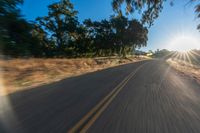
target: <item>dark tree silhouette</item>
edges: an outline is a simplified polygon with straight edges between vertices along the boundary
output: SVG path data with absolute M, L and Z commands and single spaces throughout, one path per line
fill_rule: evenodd
M 152 25 L 154 20 L 158 17 L 160 12 L 161 12 L 163 8 L 163 3 L 167 0 L 113 0 L 112 3 L 112 4 L 114 11 L 119 12 L 117 13 L 121 12 L 121 8 L 122 4 L 126 3 L 126 10 L 125 8 L 126 14 L 132 13 L 136 11 L 139 11 L 137 12 L 142 13 L 142 21 L 143 23 L 147 23 L 150 27 Z
M 53 41 L 55 41 L 55 46 L 56 44 L 58 54 L 63 55 L 65 54 L 65 50 L 66 48 L 72 40 L 76 40 L 77 36 L 76 34 L 77 30 L 77 25 L 79 24 L 78 20 L 76 16 L 78 12 L 74 10 L 73 5 L 69 0 L 61 0 L 61 1 L 54 3 L 53 4 L 48 6 L 49 12 L 48 11 L 48 16 L 41 17 L 36 19 L 39 23 L 40 28 L 44 29 L 48 35 L 47 36 Z
M 29 23 L 24 19 L 22 17 L 19 9 L 18 6 L 23 3 L 23 0 L 1 0 L 0 3 L 0 44 L 1 52 L 2 52 L 7 55 L 18 56 L 24 56 L 37 55 L 41 53 L 39 46 L 36 42 L 37 42 L 37 39 L 32 36 L 32 33 L 33 25 Z
M 128 20 L 128 18 L 119 13 L 117 16 L 111 16 L 109 20 L 93 21 L 87 18 L 81 25 L 79 22 L 77 16 L 77 12 L 74 8 L 72 3 L 68 0 L 61 0 L 52 4 L 48 6 L 49 11 L 47 16 L 37 18 L 35 23 L 31 23 L 26 21 L 21 15 L 18 5 L 24 2 L 21 0 L 6 0 L 4 1 L 0 1 L 0 46 L 2 51 L 7 55 L 18 56 L 51 57 L 72 57 L 95 56 L 108 56 L 117 54 L 121 56 L 125 56 L 128 54 L 132 54 L 136 47 L 146 46 L 148 30 L 144 27 L 142 23 L 136 20 Z
M 197 15 L 196 16 L 199 20 L 200 16 L 200 0 L 190 0 L 190 2 L 192 2 L 196 3 L 195 10 L 195 11 Z M 200 32 L 200 24 L 198 24 L 197 28 Z
M 132 54 L 135 48 L 137 47 L 146 46 L 148 30 L 139 22 L 136 20 L 129 20 L 126 17 L 119 15 L 115 16 L 111 16 L 111 18 L 108 22 L 108 20 L 103 20 L 99 22 L 97 21 L 92 22 L 90 19 L 84 21 L 85 26 L 87 29 L 87 36 L 88 34 L 91 41 L 95 55 L 100 56 L 116 55 L 115 54 L 126 56 L 128 54 Z
M 166 0 L 113 0 L 112 3 L 113 10 L 118 13 L 119 13 L 123 12 L 120 10 L 123 10 L 121 6 L 125 3 L 126 5 L 126 9 L 125 7 L 126 14 L 135 13 L 133 12 L 137 11 L 142 14 L 142 20 L 143 24 L 148 24 L 149 26 L 153 25 L 154 20 L 159 17 L 159 13 L 162 11 L 164 2 L 168 1 Z M 196 4 L 195 11 L 197 15 L 197 18 L 200 18 L 200 0 L 188 0 L 188 3 L 194 3 Z M 167 0 L 170 1 L 170 5 L 173 5 L 176 0 Z M 200 23 L 197 27 L 198 30 L 200 30 Z

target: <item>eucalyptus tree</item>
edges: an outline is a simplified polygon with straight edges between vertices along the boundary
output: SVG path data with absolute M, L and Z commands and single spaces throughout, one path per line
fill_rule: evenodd
M 131 14 L 137 11 L 137 12 L 142 14 L 142 20 L 143 24 L 149 24 L 147 25 L 152 26 L 155 19 L 159 17 L 159 13 L 161 12 L 163 8 L 164 2 L 168 1 L 166 0 L 112 0 L 112 4 L 113 10 L 117 12 L 117 13 L 121 12 L 122 8 L 123 3 L 124 4 L 126 5 L 125 10 L 126 14 Z M 188 0 L 185 5 L 187 5 L 189 3 L 194 3 L 196 4 L 195 9 L 197 19 L 198 18 L 200 18 L 200 0 Z M 176 0 L 167 0 L 170 2 L 170 6 L 171 5 L 175 4 Z M 197 27 L 198 30 L 200 30 L 200 23 Z
M 167 0 L 113 0 L 112 3 L 112 4 L 114 11 L 118 12 L 122 12 L 121 11 L 122 6 L 125 2 L 126 8 L 125 7 L 126 14 L 135 13 L 133 12 L 137 11 L 142 14 L 142 21 L 143 23 L 147 23 L 149 26 L 153 25 L 153 21 L 158 17 L 160 12 L 161 12 L 163 8 L 163 3 Z
M 195 11 L 197 15 L 196 16 L 199 20 L 200 18 L 200 0 L 192 0 L 189 2 L 195 2 L 196 3 L 195 10 Z M 198 24 L 197 29 L 200 30 L 200 24 Z

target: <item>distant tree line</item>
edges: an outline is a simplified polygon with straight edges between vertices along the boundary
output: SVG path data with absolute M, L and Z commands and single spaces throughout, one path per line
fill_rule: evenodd
M 160 49 L 162 50 L 157 49 L 153 54 L 152 56 L 156 58 L 169 58 L 176 52 L 174 51 L 170 51 L 166 49 Z
M 34 22 L 27 22 L 20 13 L 19 5 L 23 4 L 23 0 L 0 0 L 0 52 L 6 55 L 15 56 L 15 57 L 20 56 L 49 57 L 68 57 L 91 56 L 101 56 L 116 55 L 125 56 L 126 54 L 130 54 L 138 47 L 146 46 L 148 38 L 148 29 L 144 26 L 149 26 L 153 25 L 153 21 L 158 17 L 163 8 L 163 3 L 167 0 L 112 0 L 112 4 L 115 15 L 111 16 L 109 20 L 94 21 L 87 19 L 82 22 L 79 22 L 77 17 L 78 11 L 74 10 L 73 4 L 68 0 L 61 0 L 48 6 L 48 14 L 49 15 L 37 18 Z M 122 9 L 124 2 L 126 5 L 125 10 L 127 15 L 136 11 L 142 14 L 141 20 L 131 19 L 131 20 L 124 16 L 123 17 Z M 199 0 L 187 0 L 190 2 L 196 2 L 197 4 L 196 8 L 197 18 L 200 18 L 200 7 Z M 172 5 L 174 0 L 170 0 Z M 199 25 L 197 29 L 200 29 Z
M 135 49 L 139 47 L 146 46 L 148 38 L 148 29 L 143 26 L 142 22 L 135 19 L 131 19 L 131 20 L 124 16 L 120 12 L 112 16 L 108 20 L 94 21 L 87 19 L 82 22 L 79 22 L 77 17 L 78 11 L 75 10 L 72 3 L 68 0 L 61 0 L 48 6 L 48 16 L 39 17 L 33 22 L 29 22 L 24 19 L 21 15 L 20 9 L 18 8 L 20 4 L 23 4 L 23 0 L 4 0 L 0 2 L 0 49 L 2 54 L 16 57 L 21 56 L 46 57 L 63 57 L 104 56 L 109 56 L 114 55 L 125 56 L 128 54 L 132 54 Z

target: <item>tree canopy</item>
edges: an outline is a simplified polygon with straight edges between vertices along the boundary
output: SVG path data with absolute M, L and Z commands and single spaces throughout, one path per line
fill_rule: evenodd
M 125 56 L 134 53 L 135 49 L 142 47 L 147 45 L 148 37 L 148 29 L 145 24 L 151 26 L 163 8 L 163 3 L 167 0 L 113 0 L 112 5 L 113 9 L 117 12 L 108 19 L 104 19 L 99 21 L 92 21 L 91 19 L 87 19 L 82 22 L 78 22 L 78 11 L 75 10 L 73 4 L 68 0 L 60 0 L 48 6 L 48 14 L 42 17 L 38 17 L 34 22 L 29 22 L 23 18 L 18 5 L 23 4 L 23 0 L 0 0 L 0 49 L 3 54 L 17 57 L 18 56 L 50 57 L 72 57 L 95 56 L 107 56 L 114 55 Z M 132 19 L 128 18 L 127 16 L 122 14 L 122 9 L 121 5 L 126 3 L 126 13 L 128 14 L 137 11 L 141 12 L 142 16 L 142 20 Z M 196 8 L 197 16 L 200 19 L 200 4 L 197 4 Z M 193 2 L 199 2 L 199 0 L 190 0 Z M 199 25 L 197 29 L 200 29 Z
M 23 0 L 2 0 L 4 1 L 0 1 L 0 35 L 1 33 L 0 40 L 0 44 L 1 52 L 2 52 L 7 55 L 17 56 L 24 55 L 22 56 L 28 55 L 26 56 L 33 55 L 37 50 L 37 54 L 39 54 L 38 51 L 37 43 L 34 43 L 35 38 L 32 37 L 31 32 L 33 28 L 33 25 L 29 23 L 24 19 L 22 18 L 19 7 L 18 6 L 23 3 Z
M 122 8 L 123 3 L 124 4 L 126 5 L 125 10 L 126 14 L 130 14 L 135 12 L 137 11 L 142 14 L 142 20 L 141 20 L 143 24 L 149 24 L 147 25 L 152 26 L 155 19 L 159 17 L 159 13 L 162 11 L 164 2 L 168 1 L 166 0 L 112 0 L 112 6 L 114 11 L 118 13 L 123 11 L 120 10 L 124 10 Z M 196 15 L 197 13 L 197 18 L 200 18 L 200 5 L 199 0 L 188 0 L 189 3 L 196 3 L 195 9 Z M 177 0 L 168 0 L 170 3 L 170 5 L 174 5 L 172 4 Z M 200 23 L 197 27 L 198 30 L 200 30 Z
M 73 4 L 68 0 L 62 0 L 55 2 L 48 6 L 48 14 L 42 17 L 38 17 L 34 22 L 29 22 L 22 18 L 19 5 L 23 3 L 23 0 L 7 0 L 5 1 L 0 1 L 0 34 L 1 50 L 7 55 L 16 56 L 52 57 L 66 57 L 99 56 L 103 56 L 116 55 L 125 56 L 128 54 L 132 54 L 136 47 L 146 46 L 148 38 L 147 36 L 148 32 L 147 28 L 140 22 L 134 19 L 130 20 L 126 17 L 121 14 L 116 15 L 112 16 L 108 20 L 94 21 L 87 19 L 80 23 L 77 16 L 78 12 L 74 8 Z
M 191 0 L 191 2 L 194 2 L 198 4 L 195 6 L 195 11 L 197 15 L 197 18 L 200 19 L 200 5 L 199 0 Z M 200 24 L 198 24 L 197 29 L 200 30 Z
M 127 54 L 131 54 L 136 47 L 146 46 L 148 30 L 139 21 L 135 20 L 130 20 L 122 15 L 112 16 L 109 20 L 93 21 L 89 19 L 84 20 L 82 24 L 79 23 L 77 15 L 78 13 L 74 8 L 72 3 L 68 0 L 62 0 L 52 4 L 48 6 L 49 11 L 47 16 L 41 17 L 36 19 L 35 29 L 33 34 L 39 38 L 42 45 L 51 50 L 51 53 L 56 56 L 68 56 L 72 57 L 77 56 L 103 56 L 112 55 L 116 54 L 125 56 Z
M 146 23 L 150 26 L 152 25 L 154 20 L 158 17 L 160 12 L 161 12 L 163 8 L 163 3 L 167 0 L 113 0 L 112 3 L 112 4 L 114 11 L 119 12 L 121 12 L 121 7 L 125 2 L 126 6 L 126 10 L 125 8 L 126 14 L 135 13 L 133 12 L 137 11 L 142 14 L 142 20 L 140 20 L 144 23 Z
M 37 26 L 41 27 L 42 29 L 46 31 L 47 36 L 53 41 L 55 41 L 55 45 L 57 48 L 58 55 L 59 54 L 64 54 L 65 50 L 64 52 L 66 46 L 69 45 L 70 41 L 76 39 L 77 26 L 80 25 L 76 16 L 78 12 L 74 10 L 73 5 L 69 0 L 63 0 L 61 1 L 60 1 L 48 6 L 49 12 L 48 11 L 48 16 L 37 18 L 38 23 L 39 22 Z

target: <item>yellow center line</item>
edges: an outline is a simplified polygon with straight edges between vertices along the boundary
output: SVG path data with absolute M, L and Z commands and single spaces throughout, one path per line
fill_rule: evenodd
M 145 62 L 144 64 L 140 65 L 137 69 L 130 74 L 119 84 L 105 97 L 93 108 L 73 127 L 67 132 L 70 133 L 74 133 L 78 131 L 78 129 L 81 133 L 85 133 L 91 126 L 102 113 L 112 101 L 123 88 L 128 82 L 136 73 L 140 68 L 146 64 Z M 95 114 L 86 124 L 86 122 L 95 112 Z M 83 126 L 82 130 L 81 128 L 80 130 L 81 126 Z

